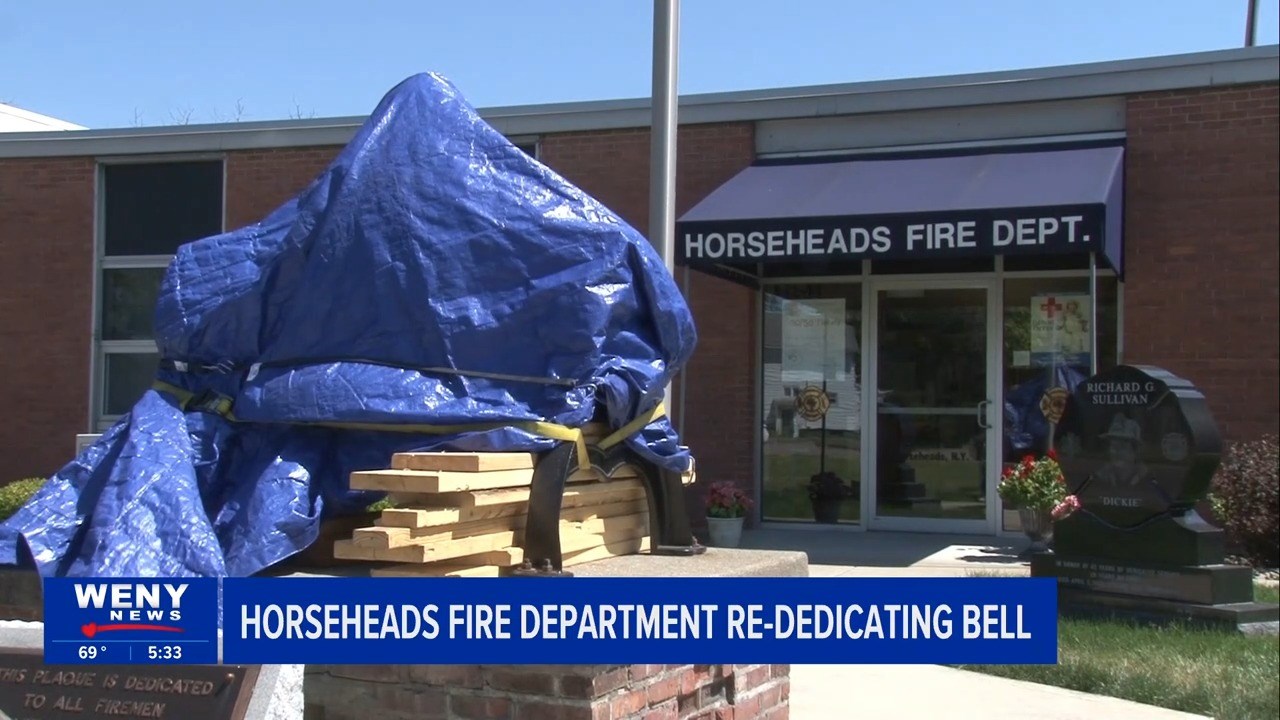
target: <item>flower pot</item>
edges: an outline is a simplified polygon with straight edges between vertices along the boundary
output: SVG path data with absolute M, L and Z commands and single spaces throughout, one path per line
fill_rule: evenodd
M 745 517 L 728 518 L 708 517 L 707 520 L 710 544 L 715 547 L 733 548 L 739 546 Z
M 1018 512 L 1023 533 L 1031 540 L 1031 546 L 1027 549 L 1028 553 L 1044 552 L 1049 551 L 1053 533 L 1053 521 L 1050 511 L 1036 509 L 1020 508 Z
M 824 498 L 811 498 L 815 521 L 819 523 L 833 524 L 838 523 L 843 500 L 843 498 L 836 497 Z

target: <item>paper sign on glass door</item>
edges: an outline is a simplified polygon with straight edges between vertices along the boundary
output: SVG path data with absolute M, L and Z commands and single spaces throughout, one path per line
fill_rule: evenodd
M 1031 305 L 1031 326 L 1030 330 L 1031 364 L 1037 367 L 1057 365 L 1089 366 L 1091 347 L 1091 298 L 1086 294 L 1033 295 Z
M 846 372 L 845 313 L 845 300 L 839 299 L 787 300 L 783 307 L 782 330 L 782 382 L 820 382 L 824 380 L 843 381 Z

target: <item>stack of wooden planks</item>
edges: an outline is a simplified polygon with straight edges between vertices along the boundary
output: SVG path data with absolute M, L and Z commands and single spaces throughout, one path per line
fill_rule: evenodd
M 338 540 L 333 547 L 336 559 L 379 563 L 370 573 L 380 576 L 444 576 L 495 577 L 523 563 L 522 541 L 536 456 L 529 453 L 435 452 L 394 455 L 391 469 L 352 473 L 350 484 L 353 489 L 388 492 L 394 506 L 383 511 L 372 527 L 357 528 L 350 539 Z M 563 496 L 559 533 L 564 567 L 620 555 L 633 554 L 649 549 L 649 519 L 645 485 L 630 466 L 622 466 L 608 479 L 593 471 L 576 471 L 570 478 Z M 696 480 L 692 471 L 683 478 L 686 485 Z

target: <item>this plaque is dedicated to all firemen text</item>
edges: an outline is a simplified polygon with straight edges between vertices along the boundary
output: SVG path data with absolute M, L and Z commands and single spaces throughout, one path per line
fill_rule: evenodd
M 253 666 L 218 665 L 135 665 L 113 666 L 85 665 L 45 665 L 38 650 L 0 648 L 0 718 L 19 720 L 122 718 L 148 718 L 186 720 L 243 720 L 255 684 L 258 668 Z

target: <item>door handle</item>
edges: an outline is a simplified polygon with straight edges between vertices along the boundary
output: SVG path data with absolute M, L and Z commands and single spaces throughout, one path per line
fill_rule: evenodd
M 977 404 L 977 421 L 980 428 L 985 429 L 990 429 L 991 425 L 987 420 L 987 408 L 992 402 L 988 400 L 984 400 Z

